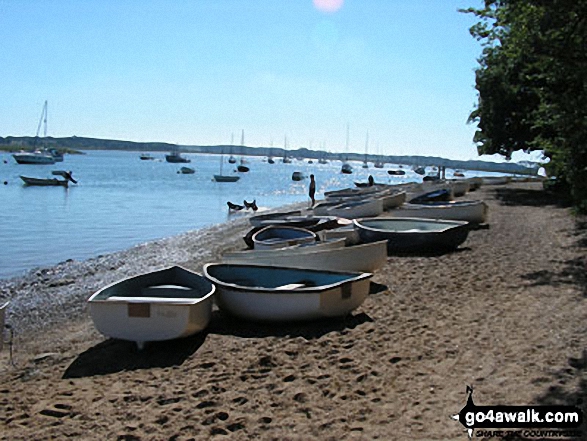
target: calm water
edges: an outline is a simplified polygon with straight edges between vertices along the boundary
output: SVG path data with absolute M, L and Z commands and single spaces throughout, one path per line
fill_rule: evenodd
M 317 183 L 317 197 L 321 199 L 323 191 L 354 186 L 353 181 L 366 181 L 369 174 L 374 176 L 376 182 L 393 183 L 422 180 L 410 171 L 405 177 L 389 177 L 386 169 L 363 169 L 360 163 L 352 163 L 355 172 L 351 175 L 340 174 L 340 161 L 321 164 L 295 160 L 290 164 L 283 164 L 277 157 L 275 164 L 268 164 L 263 157 L 247 157 L 247 164 L 252 170 L 248 173 L 241 173 L 241 179 L 236 183 L 215 183 L 211 178 L 220 169 L 220 157 L 215 155 L 185 154 L 192 160 L 191 164 L 172 164 L 164 162 L 164 153 L 153 153 L 158 161 L 140 161 L 138 152 L 91 151 L 84 155 L 67 155 L 64 162 L 53 165 L 18 165 L 10 154 L 0 153 L 0 183 L 7 181 L 8 185 L 0 185 L 0 278 L 18 275 L 31 268 L 55 264 L 70 258 L 81 260 L 101 254 L 122 250 L 141 243 L 224 222 L 229 219 L 226 201 L 242 204 L 243 199 L 250 201 L 255 198 L 260 209 L 309 200 L 307 196 L 308 179 L 298 182 L 291 181 L 292 171 L 301 171 L 308 175 L 314 173 Z M 51 171 L 58 169 L 71 170 L 79 183 L 67 189 L 59 187 L 23 187 L 19 175 L 43 178 L 51 176 Z M 182 165 L 196 168 L 196 174 L 184 175 L 176 173 Z M 224 156 L 224 173 L 228 175 L 234 168 Z

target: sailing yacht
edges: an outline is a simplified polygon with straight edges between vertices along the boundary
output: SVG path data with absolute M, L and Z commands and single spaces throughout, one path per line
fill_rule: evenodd
M 362 167 L 362 168 L 367 169 L 368 167 L 367 157 L 368 153 L 368 147 L 369 135 L 367 131 L 366 140 L 365 152 L 364 161 Z
M 235 175 L 224 175 L 223 172 L 224 153 L 224 149 L 223 149 L 221 154 L 220 165 L 220 174 L 214 174 L 213 176 L 213 180 L 217 182 L 235 182 L 239 180 L 241 176 Z
M 287 136 L 285 136 L 284 141 L 284 152 L 282 162 L 285 163 L 291 163 L 291 159 L 287 156 Z
M 352 174 L 353 172 L 351 165 L 348 163 L 348 159 L 349 139 L 349 124 L 347 124 L 346 143 L 346 147 L 345 151 L 347 156 L 343 162 L 341 169 L 341 173 L 346 174 Z
M 41 149 L 36 148 L 32 151 L 22 151 L 12 155 L 15 160 L 18 164 L 52 164 L 63 161 L 63 155 L 54 148 L 49 149 L 45 148 Z M 46 99 L 43 107 L 41 117 L 38 125 L 34 145 L 35 148 L 39 135 L 40 130 L 42 123 L 44 126 L 44 133 L 43 138 L 47 138 L 47 125 L 48 103 Z

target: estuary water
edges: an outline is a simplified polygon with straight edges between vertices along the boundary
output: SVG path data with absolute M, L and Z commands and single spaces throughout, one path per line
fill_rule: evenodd
M 293 171 L 300 171 L 307 176 L 314 173 L 317 184 L 317 198 L 322 198 L 325 191 L 354 186 L 354 181 L 366 181 L 370 173 L 380 183 L 421 182 L 421 178 L 405 166 L 406 176 L 392 177 L 387 174 L 388 165 L 384 169 L 362 168 L 362 162 L 351 163 L 355 171 L 351 176 L 340 173 L 341 161 L 332 161 L 327 164 L 310 163 L 306 160 L 295 160 L 286 165 L 277 157 L 274 164 L 269 164 L 264 157 L 244 157 L 251 172 L 239 174 L 241 178 L 237 183 L 217 183 L 212 180 L 213 174 L 219 174 L 221 155 L 182 154 L 192 161 L 188 164 L 173 164 L 165 162 L 164 153 L 151 153 L 155 160 L 139 160 L 139 152 L 89 151 L 82 155 L 66 155 L 64 162 L 51 165 L 18 165 L 9 153 L 0 153 L 0 185 L 0 209 L 0 278 L 17 276 L 30 269 L 52 265 L 68 259 L 82 260 L 102 254 L 118 251 L 146 242 L 224 222 L 233 218 L 228 212 L 226 201 L 241 204 L 255 199 L 261 210 L 309 200 L 307 194 L 309 178 L 295 183 L 291 178 Z M 52 170 L 71 170 L 79 183 L 68 188 L 25 186 L 19 176 L 50 178 Z M 233 174 L 237 164 L 227 164 L 228 156 L 223 156 L 223 174 Z M 193 167 L 195 174 L 178 174 L 181 166 Z

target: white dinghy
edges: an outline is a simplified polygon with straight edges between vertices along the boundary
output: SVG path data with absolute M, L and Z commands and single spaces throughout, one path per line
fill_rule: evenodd
M 480 200 L 474 201 L 457 201 L 433 202 L 422 204 L 406 204 L 396 209 L 389 211 L 387 215 L 393 217 L 411 217 L 465 221 L 475 224 L 480 224 L 486 222 L 488 211 L 488 205 L 484 202 Z
M 314 246 L 299 247 L 295 253 L 289 252 L 276 254 L 271 251 L 265 251 L 257 253 L 243 252 L 228 254 L 223 256 L 223 261 L 229 263 L 243 263 L 267 265 L 295 268 L 306 268 L 322 270 L 362 272 L 373 272 L 381 268 L 387 262 L 387 240 L 348 247 L 327 248 L 325 249 Z M 344 239 L 339 239 L 340 244 L 344 244 Z
M 232 261 L 239 260 L 255 261 L 258 257 L 264 259 L 273 256 L 293 255 L 308 252 L 308 250 L 317 251 L 338 248 L 342 248 L 345 246 L 345 242 L 344 238 L 335 238 L 337 239 L 324 240 L 290 246 L 281 248 L 267 249 L 253 249 L 242 251 L 234 251 L 223 253 L 222 256 L 223 260 Z
M 217 263 L 204 265 L 204 276 L 217 286 L 216 302 L 222 310 L 240 318 L 259 321 L 295 321 L 344 316 L 361 305 L 368 295 L 372 273 L 339 272 L 242 264 Z
M 283 247 L 315 242 L 317 238 L 316 234 L 313 232 L 302 228 L 286 226 L 267 226 L 253 234 L 252 239 L 255 249 L 261 250 L 264 249 L 268 249 L 283 248 Z
M 109 337 L 126 340 L 135 341 L 141 350 L 145 342 L 167 340 L 188 336 L 203 330 L 210 322 L 215 287 L 200 275 L 178 266 L 168 268 L 120 280 L 96 292 L 88 299 L 90 314 L 95 326 L 99 332 Z

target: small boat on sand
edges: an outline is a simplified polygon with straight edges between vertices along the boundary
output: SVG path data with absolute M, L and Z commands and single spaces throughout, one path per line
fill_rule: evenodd
M 249 221 L 252 226 L 257 227 L 262 226 L 264 221 L 267 221 L 275 219 L 281 219 L 286 218 L 290 216 L 301 216 L 301 210 L 293 210 L 295 211 L 264 213 L 255 215 L 249 218 Z
M 482 184 L 485 185 L 502 185 L 506 184 L 510 182 L 511 178 L 507 176 L 484 176 L 486 177 L 482 177 Z
M 256 252 L 254 250 L 228 254 L 223 255 L 223 261 L 231 263 L 245 263 L 297 268 L 304 268 L 337 271 L 368 272 L 373 272 L 381 268 L 387 262 L 386 241 L 375 242 L 348 247 L 344 247 L 344 238 L 329 243 L 338 245 L 336 246 L 329 245 L 327 241 L 325 246 L 315 245 L 310 245 L 299 247 L 292 247 L 295 249 L 281 249 L 284 251 L 263 250 Z
M 306 243 L 311 243 L 316 241 L 317 237 L 315 233 L 302 228 L 285 226 L 266 226 L 252 235 L 252 239 L 255 249 L 270 249 L 279 248 Z
M 464 179 L 454 179 L 456 180 L 447 181 L 449 182 L 453 192 L 453 195 L 457 197 L 465 195 L 468 192 L 470 188 L 470 184 L 468 180 Z
M 411 203 L 423 203 L 437 201 L 450 201 L 453 195 L 450 188 L 440 188 L 438 189 L 425 191 L 421 191 L 411 197 L 408 202 Z
M 474 201 L 451 201 L 431 202 L 423 204 L 406 204 L 396 209 L 389 211 L 388 215 L 392 217 L 404 217 L 455 220 L 464 221 L 476 224 L 484 223 L 487 219 L 488 207 L 486 203 L 480 200 Z
M 88 303 L 91 317 L 97 330 L 106 336 L 126 340 L 135 341 L 141 350 L 145 342 L 174 339 L 191 335 L 206 328 L 210 320 L 215 287 L 204 277 L 178 266 L 168 268 L 124 279 L 99 290 L 89 298 Z
M 281 248 L 269 249 L 250 249 L 243 251 L 234 251 L 223 253 L 222 256 L 223 261 L 243 261 L 241 260 L 254 261 L 259 256 L 263 258 L 273 256 L 291 255 L 306 252 L 310 250 L 316 251 L 321 250 L 337 248 L 341 248 L 345 246 L 345 240 L 341 238 L 294 245 Z
M 364 217 L 374 217 L 383 213 L 383 200 L 376 198 L 367 198 L 363 200 L 347 202 L 327 208 L 326 215 L 335 216 L 347 219 L 354 219 Z
M 353 222 L 358 232 L 361 242 L 371 242 L 383 240 L 388 240 L 388 254 L 417 252 L 434 253 L 455 249 L 466 240 L 469 231 L 468 222 L 458 221 L 417 218 L 379 218 L 375 219 L 358 219 Z
M 217 287 L 216 301 L 220 309 L 240 318 L 261 321 L 295 321 L 344 316 L 360 306 L 367 297 L 369 292 L 371 273 L 338 272 L 259 265 L 241 264 L 206 264 L 204 268 L 204 276 Z
M 318 233 L 320 240 L 324 241 L 342 238 L 347 246 L 355 245 L 359 243 L 360 239 L 357 232 L 354 228 L 352 222 L 351 224 L 331 229 L 321 231 Z

